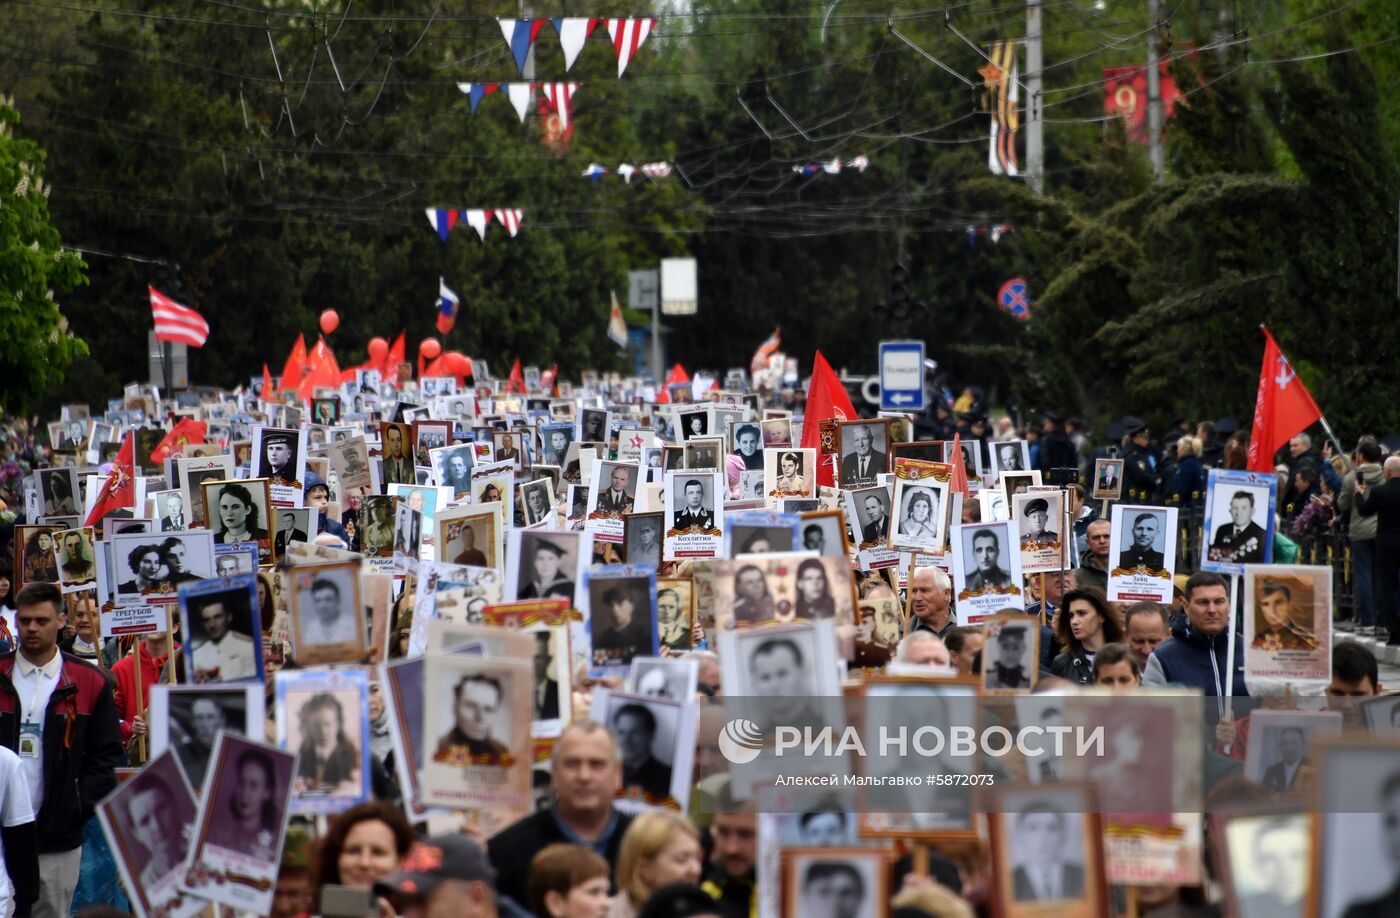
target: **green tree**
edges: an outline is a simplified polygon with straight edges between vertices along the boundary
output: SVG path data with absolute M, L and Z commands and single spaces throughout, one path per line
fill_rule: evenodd
M 8 411 L 24 411 L 63 379 L 64 371 L 75 358 L 87 352 L 86 345 L 72 334 L 54 296 L 85 282 L 83 261 L 77 254 L 63 249 L 57 228 L 50 223 L 47 188 L 43 178 L 45 154 L 36 143 L 15 136 L 20 117 L 11 100 L 0 97 L 0 402 Z

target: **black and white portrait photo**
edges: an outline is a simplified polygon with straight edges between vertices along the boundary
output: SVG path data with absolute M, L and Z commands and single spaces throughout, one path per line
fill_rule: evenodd
M 184 498 L 179 488 L 156 492 L 150 495 L 156 509 L 160 531 L 177 531 L 190 528 L 191 520 L 186 510 Z
M 208 511 L 207 527 L 213 534 L 214 543 L 220 545 L 254 543 L 258 546 L 260 564 L 270 564 L 273 560 L 273 541 L 271 533 L 274 525 L 270 484 L 269 479 L 244 479 L 233 481 L 205 480 L 201 484 L 203 502 Z
M 471 493 L 471 474 L 473 466 L 473 454 L 471 445 L 457 445 L 429 451 L 437 485 L 451 489 L 453 499 L 460 499 Z
M 1005 913 L 1014 917 L 1045 914 L 1099 915 L 1108 913 L 1099 822 L 1089 790 L 1081 786 L 1044 785 L 1034 789 L 999 790 L 994 794 L 996 810 L 987 814 L 992 835 L 995 892 L 1006 905 Z
M 662 535 L 663 515 L 660 511 L 651 513 L 631 513 L 624 520 L 624 542 L 623 557 L 627 564 L 648 564 L 660 568 L 662 561 Z
M 188 516 L 186 529 L 206 526 L 206 506 L 204 502 L 203 482 L 211 480 L 233 480 L 234 458 L 228 455 L 212 457 L 180 458 L 176 460 L 177 475 L 185 510 Z
M 362 553 L 371 558 L 392 558 L 395 529 L 395 510 L 398 499 L 387 495 L 366 495 L 361 500 L 357 524 L 357 536 L 359 547 Z
M 626 691 L 637 695 L 681 701 L 688 701 L 695 697 L 698 680 L 698 661 L 691 659 L 681 659 L 669 657 L 639 657 L 634 659 L 626 680 Z
M 274 551 L 277 558 L 283 558 L 290 542 L 310 542 L 317 531 L 317 509 L 312 507 L 305 508 L 280 508 L 274 512 L 274 520 L 275 534 L 273 540 Z
M 1035 620 L 1030 616 L 1012 614 L 1003 616 L 994 616 L 983 620 L 984 634 L 982 657 L 983 686 L 986 691 L 1018 691 L 1032 689 L 1038 670 L 1038 647 L 1039 631 Z
M 389 422 L 384 422 L 380 425 L 381 441 L 381 485 L 387 486 L 392 483 L 415 484 L 414 459 L 412 455 L 411 442 L 412 429 L 408 424 Z
M 520 503 L 524 517 L 524 521 L 527 526 L 534 526 L 545 522 L 553 512 L 553 498 L 552 481 L 547 478 L 526 482 L 518 485 L 520 493 Z
M 1321 792 L 1315 803 L 1318 828 L 1316 846 L 1318 888 L 1312 891 L 1316 908 L 1308 912 L 1322 918 L 1380 918 L 1400 913 L 1400 759 L 1400 743 L 1345 738 L 1321 748 L 1316 754 Z
M 1165 569 L 1165 512 L 1133 507 L 1131 513 L 1124 517 L 1125 528 L 1118 535 L 1117 545 L 1118 557 L 1117 566 L 1127 569 L 1143 567 L 1150 571 Z
M 801 514 L 798 530 L 799 540 L 794 550 L 805 551 L 814 551 L 821 555 L 846 556 L 848 549 L 845 520 L 840 510 L 813 510 Z
M 880 486 L 848 492 L 846 498 L 850 503 L 854 526 L 858 534 L 859 544 L 863 546 L 870 544 L 886 542 L 890 524 L 889 508 L 890 494 L 888 487 Z
M 996 613 L 1009 606 L 1014 608 L 1024 606 L 1019 547 L 1013 542 L 1010 522 L 963 524 L 953 528 L 952 537 L 953 555 L 951 563 L 959 621 L 974 623 L 984 616 Z
M 1318 741 L 1335 739 L 1341 735 L 1343 715 L 1339 712 L 1303 712 L 1263 710 L 1252 714 L 1244 771 L 1245 777 L 1261 785 L 1275 797 L 1311 793 L 1317 780 L 1317 764 L 1313 750 Z
M 695 597 L 694 582 L 691 578 L 659 578 L 657 582 L 657 623 L 660 643 L 674 651 L 684 651 L 692 648 Z
M 749 522 L 745 518 L 754 516 L 763 517 L 769 514 L 744 514 L 732 515 L 726 528 L 730 556 L 782 552 L 790 552 L 797 549 L 793 525 L 772 525 L 762 522 Z
M 532 531 L 513 530 L 507 533 L 506 551 L 508 582 L 513 590 L 512 599 L 520 600 L 568 599 L 572 604 L 575 594 L 580 555 L 581 534 L 576 532 Z
M 568 424 L 546 424 L 541 429 L 541 438 L 543 446 L 542 463 L 563 467 L 566 459 L 569 445 L 573 442 L 573 426 Z
M 667 501 L 670 522 L 669 528 L 680 530 L 690 530 L 703 531 L 715 529 L 715 512 L 716 494 L 714 488 L 714 476 L 703 474 L 672 473 L 668 476 Z
M 273 484 L 299 488 L 305 473 L 305 449 L 304 434 L 301 430 L 260 427 L 255 429 L 253 446 L 256 458 L 253 477 L 269 479 Z
M 957 444 L 961 455 L 955 457 L 953 441 L 944 441 L 944 462 L 952 464 L 960 461 L 969 482 L 980 481 L 983 476 L 982 455 L 978 442 L 971 440 L 962 440 Z
M 593 570 L 588 579 L 589 620 L 591 649 L 590 669 L 605 674 L 608 669 L 620 672 L 637 656 L 656 656 L 659 648 L 654 600 L 654 572 L 644 568 L 629 574 L 626 567 L 600 567 Z
M 683 463 L 686 469 L 703 470 L 716 470 L 720 468 L 722 459 L 725 455 L 722 439 L 705 437 L 703 438 L 692 438 L 685 443 Z
M 534 640 L 532 703 L 535 735 L 557 735 L 557 731 L 568 721 L 571 709 L 567 626 L 562 625 L 544 628 L 530 633 Z
M 678 801 L 689 793 L 689 767 L 682 767 L 682 775 L 677 775 L 677 760 L 694 751 L 694 720 L 681 716 L 694 708 L 685 701 L 664 699 L 658 696 L 602 692 L 604 699 L 603 718 L 615 739 L 622 759 L 622 790 L 624 797 L 638 798 L 642 804 L 659 805 L 669 798 Z
M 689 407 L 675 410 L 674 415 L 676 419 L 676 430 L 679 434 L 678 443 L 683 444 L 695 438 L 709 437 L 712 433 L 711 420 L 711 409 L 707 406 L 700 407 Z
M 635 501 L 639 467 L 635 465 L 604 461 L 594 463 L 591 515 L 596 514 L 617 518 L 632 511 Z
M 1022 472 L 1030 470 L 1029 453 L 1028 444 L 1023 440 L 1008 440 L 991 444 L 990 449 L 994 473 L 999 475 L 1011 472 Z
M 187 668 L 196 684 L 237 682 L 261 678 L 263 673 L 261 634 L 256 595 L 258 581 L 256 575 L 248 573 L 221 580 L 210 580 L 180 589 L 180 614 Z
M 1312 840 L 1311 821 L 1307 813 L 1248 814 L 1226 818 L 1223 825 L 1224 861 L 1228 868 L 1227 889 L 1237 918 L 1303 918 L 1307 896 L 1311 887 L 1311 860 Z
M 888 471 L 888 426 L 883 423 L 856 421 L 839 424 L 839 485 L 846 490 L 868 487 L 876 484 L 878 476 Z
M 597 443 L 605 443 L 607 439 L 607 414 L 605 410 L 585 408 L 581 410 L 579 420 L 579 440 L 584 442 Z
M 949 484 L 929 478 L 918 480 L 895 477 L 893 500 L 898 510 L 890 536 L 890 545 L 896 549 L 941 555 L 946 539 L 946 526 Z
M 260 737 L 264 735 L 264 705 L 263 690 L 260 684 L 187 686 L 158 684 L 151 687 L 149 716 L 152 751 L 156 756 L 169 748 L 177 756 L 196 793 L 202 789 L 217 736 L 221 730 L 238 735 Z
M 294 648 L 298 662 L 304 666 L 320 663 L 357 661 L 364 656 L 367 637 L 364 610 L 360 596 L 359 561 L 346 561 L 291 569 L 288 583 Z
M 886 912 L 889 897 L 888 868 L 885 852 L 854 849 L 836 849 L 784 848 L 780 854 L 787 867 L 788 886 L 784 897 L 788 905 L 787 915 L 811 918 L 877 918 Z
M 523 466 L 525 452 L 523 441 L 525 436 L 519 431 L 504 432 L 500 431 L 493 432 L 494 462 L 508 462 L 517 470 Z
M 173 601 L 182 584 L 211 577 L 214 570 L 214 552 L 212 536 L 207 530 L 181 533 L 141 533 L 114 535 L 109 540 L 117 570 L 109 573 L 116 582 L 119 603 L 156 600 Z
M 1208 477 L 1205 525 L 1207 544 L 1203 548 L 1203 569 L 1232 573 L 1243 573 L 1241 565 L 1267 563 L 1272 557 L 1272 539 L 1277 480 L 1272 473 L 1257 473 L 1240 470 L 1211 469 Z
M 748 421 L 731 426 L 730 432 L 732 441 L 729 452 L 738 456 L 743 462 L 746 470 L 759 470 L 763 468 L 765 461 L 763 432 L 757 422 Z
M 73 515 L 79 513 L 79 504 L 80 494 L 76 470 L 72 468 L 42 469 L 37 472 L 42 513 L 44 517 Z
M 53 536 L 52 541 L 62 592 L 71 592 L 89 587 L 96 583 L 97 573 L 93 539 L 95 534 L 90 526 L 77 529 L 63 530 Z
M 815 449 L 784 448 L 780 449 L 765 450 L 765 464 L 763 478 L 763 495 L 770 498 L 807 497 L 816 497 L 816 477 L 817 458 Z
M 294 784 L 293 812 L 334 812 L 369 798 L 369 760 L 367 742 L 368 679 L 365 670 L 347 670 L 342 672 L 292 671 L 277 680 L 278 745 L 298 755 Z

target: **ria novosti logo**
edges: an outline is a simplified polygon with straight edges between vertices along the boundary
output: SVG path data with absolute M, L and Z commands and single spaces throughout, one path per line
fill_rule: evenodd
M 748 764 L 756 760 L 762 751 L 763 735 L 757 724 L 750 720 L 741 717 L 728 721 L 718 737 L 717 744 L 724 757 L 733 764 L 740 765 Z

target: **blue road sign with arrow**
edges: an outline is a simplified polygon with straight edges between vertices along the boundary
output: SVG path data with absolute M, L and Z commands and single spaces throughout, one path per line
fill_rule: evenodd
M 925 410 L 926 404 L 923 383 L 923 368 L 925 356 L 925 346 L 923 341 L 882 341 L 879 347 L 880 406 L 883 411 L 919 412 Z

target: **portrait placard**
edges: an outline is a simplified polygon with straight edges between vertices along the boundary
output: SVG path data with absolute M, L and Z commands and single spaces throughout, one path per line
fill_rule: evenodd
M 693 627 L 696 615 L 694 581 L 689 578 L 657 578 L 657 622 L 660 644 L 676 651 L 690 650 L 693 645 Z
M 593 690 L 590 707 L 593 716 L 607 725 L 615 738 L 621 757 L 622 783 L 614 805 L 620 810 L 630 812 L 659 808 L 686 813 L 689 804 L 699 711 L 693 693 L 685 699 L 671 699 L 654 695 L 621 693 L 600 686 Z
M 141 918 L 159 915 L 169 918 L 185 918 L 203 911 L 208 903 L 180 893 L 179 882 L 185 865 L 197 804 L 187 778 L 173 753 L 154 756 L 135 776 L 120 785 L 97 806 L 97 813 L 134 911 Z
M 1099 818 L 1091 787 L 1071 784 L 1053 784 L 1024 789 L 998 789 L 992 793 L 995 807 L 987 815 L 991 837 L 994 894 L 1003 905 L 1001 913 L 1009 918 L 1026 918 L 1054 913 L 1057 918 L 1108 918 L 1109 913 Z
M 656 602 L 656 569 L 648 565 L 600 565 L 585 571 L 585 591 L 579 598 L 587 603 L 585 634 L 590 676 L 594 678 L 613 675 L 626 675 L 631 661 L 636 656 L 656 656 L 659 651 Z
M 490 659 L 453 655 L 427 656 L 425 697 L 444 701 L 423 706 L 423 802 L 457 809 L 483 805 L 524 814 L 530 807 L 531 736 L 533 676 L 530 663 L 507 659 Z
M 360 560 L 309 565 L 300 565 L 288 569 L 285 580 L 288 595 L 293 645 L 298 663 L 304 667 L 339 662 L 358 662 L 366 657 L 368 633 L 360 586 Z
M 219 734 L 206 790 L 201 798 L 187 870 L 181 872 L 181 888 L 196 896 L 256 914 L 267 914 L 271 911 L 289 815 L 295 756 L 268 745 L 225 732 Z
M 634 509 L 641 471 L 639 465 L 606 460 L 594 462 L 590 470 L 589 504 L 586 520 L 586 528 L 598 542 L 622 544 L 625 536 L 624 516 Z
M 1313 793 L 1318 777 L 1315 753 L 1320 742 L 1337 739 L 1342 735 L 1343 717 L 1341 712 L 1258 710 L 1251 713 L 1244 771 L 1246 779 L 1261 785 L 1275 797 L 1290 795 L 1305 797 Z
M 837 447 L 839 451 L 838 482 L 840 487 L 847 490 L 871 487 L 879 482 L 879 476 L 889 471 L 890 436 L 888 419 L 874 420 L 843 421 L 837 423 Z
M 437 512 L 436 519 L 438 532 L 437 543 L 437 554 L 440 561 L 453 564 L 504 569 L 504 531 L 503 504 L 496 502 L 484 504 L 478 504 Z
M 511 601 L 524 600 L 562 599 L 573 607 L 581 566 L 590 554 L 591 539 L 585 532 L 541 532 L 512 530 L 506 533 L 506 598 Z
M 786 623 L 804 620 L 831 620 L 840 625 L 853 625 L 855 621 L 856 593 L 850 564 L 844 557 L 815 555 L 808 552 L 754 555 L 713 562 L 715 628 L 721 632 L 768 623 Z
M 307 454 L 307 430 L 300 428 L 282 428 L 255 426 L 252 432 L 253 477 L 270 480 L 272 505 L 279 507 L 302 506 Z
M 1123 471 L 1124 459 L 1101 458 L 1095 460 L 1093 474 L 1091 495 L 1094 500 L 1117 500 L 1121 498 L 1123 482 Z
M 206 509 L 204 505 L 202 483 L 206 480 L 231 480 L 234 476 L 234 457 L 230 455 L 203 457 L 181 457 L 176 459 L 176 476 L 184 507 L 189 517 L 187 525 L 179 528 L 200 528 L 206 526 Z
M 15 555 L 13 565 L 14 593 L 18 593 L 28 582 L 60 582 L 57 538 L 64 531 L 61 526 L 17 524 L 14 529 L 13 543 Z
M 992 474 L 999 477 L 1009 473 L 1027 472 L 1031 470 L 1028 443 L 1023 440 L 1006 440 L 991 444 L 989 450 L 992 463 Z
M 1280 812 L 1252 812 L 1213 814 L 1213 848 L 1216 852 L 1230 913 L 1241 918 L 1303 918 L 1312 877 L 1310 868 L 1313 842 L 1312 818 L 1306 813 Z
M 888 849 L 840 848 L 785 847 L 780 850 L 782 885 L 781 918 L 803 918 L 820 915 L 838 915 L 842 918 L 886 918 L 890 914 L 892 853 Z
M 1011 613 L 988 616 L 982 619 L 983 637 L 982 667 L 983 691 L 989 694 L 1021 694 L 1030 692 L 1034 687 L 1039 670 L 1041 632 L 1037 618 L 1022 614 Z
M 949 498 L 954 469 L 951 465 L 902 458 L 895 461 L 893 488 L 893 505 L 897 510 L 889 529 L 888 544 L 892 550 L 942 555 L 946 544 Z
M 889 547 L 891 488 L 885 484 L 843 492 L 845 507 L 850 532 L 854 533 L 857 567 L 862 570 L 873 570 L 898 566 L 900 554 Z
M 385 486 L 393 483 L 416 484 L 415 465 L 412 446 L 412 429 L 409 424 L 386 421 L 380 423 L 380 474 L 381 484 Z
M 1273 538 L 1278 479 L 1274 474 L 1212 468 L 1208 473 L 1203 532 L 1201 569 L 1230 574 L 1243 574 L 1245 564 L 1268 564 L 1272 559 Z
M 266 700 L 262 683 L 181 685 L 158 683 L 151 686 L 148 718 L 152 755 L 156 757 L 169 748 L 177 756 L 197 795 L 202 793 L 216 739 L 220 732 L 260 739 L 266 736 L 265 720 Z
M 1282 565 L 1244 565 L 1244 621 L 1245 671 L 1247 680 L 1260 678 L 1330 682 L 1332 646 L 1331 623 L 1332 569 L 1327 566 Z
M 178 595 L 187 677 L 196 684 L 240 682 L 263 679 L 264 667 L 261 620 L 258 599 L 258 575 L 251 573 L 244 573 L 221 579 L 212 579 L 182 584 Z
M 722 550 L 724 518 L 723 497 L 724 493 L 723 476 L 721 472 L 668 471 L 665 476 L 665 504 L 663 558 L 668 561 L 716 557 Z
M 213 533 L 206 530 L 166 533 L 138 533 L 113 536 L 109 541 L 116 570 L 109 571 L 110 582 L 116 582 L 116 601 L 120 604 L 158 604 L 175 602 L 181 585 L 211 577 L 214 571 L 214 552 Z
M 802 549 L 798 542 L 798 528 L 801 518 L 796 514 L 783 514 L 764 511 L 741 511 L 730 513 L 725 525 L 725 555 L 732 558 L 738 555 L 796 551 Z
M 642 512 L 634 511 L 624 516 L 624 539 L 622 553 L 625 564 L 648 564 L 660 568 L 662 563 L 663 531 L 663 512 Z
M 1011 518 L 1017 522 L 1022 571 L 1026 575 L 1061 571 L 1068 567 L 1067 549 L 1068 541 L 1059 534 L 1064 528 L 1063 495 L 1059 490 L 1034 490 L 1014 495 L 1011 499 Z
M 775 448 L 763 450 L 763 495 L 768 498 L 811 498 L 816 496 L 816 449 Z
M 371 797 L 369 695 L 369 673 L 364 669 L 344 668 L 333 670 L 294 670 L 279 673 L 276 682 L 277 743 L 281 749 L 296 753 L 297 766 L 293 781 L 292 812 L 298 814 L 338 813 Z
M 259 565 L 269 565 L 274 562 L 272 529 L 274 518 L 269 479 L 220 480 L 206 479 L 200 483 L 200 500 L 204 508 L 207 527 L 213 534 L 215 545 L 237 545 L 250 544 L 256 546 Z M 304 532 L 299 541 L 308 541 Z
M 1110 568 L 1107 584 L 1109 602 L 1131 602 L 1149 600 L 1168 605 L 1172 602 L 1173 576 L 1175 567 L 1177 536 L 1177 508 L 1116 504 L 1110 510 L 1111 531 Z
M 1396 887 L 1400 880 L 1400 862 L 1394 843 L 1400 806 L 1400 741 L 1345 740 L 1323 745 L 1316 752 L 1320 787 L 1309 808 L 1315 815 L 1313 874 L 1309 890 L 1307 915 L 1322 918 L 1376 918 L 1393 913 Z
M 959 624 L 971 625 L 1008 607 L 1019 608 L 1024 606 L 1023 577 L 1020 567 L 1020 553 L 1011 523 L 1003 522 L 963 524 L 952 527 L 952 553 L 951 566 Z

